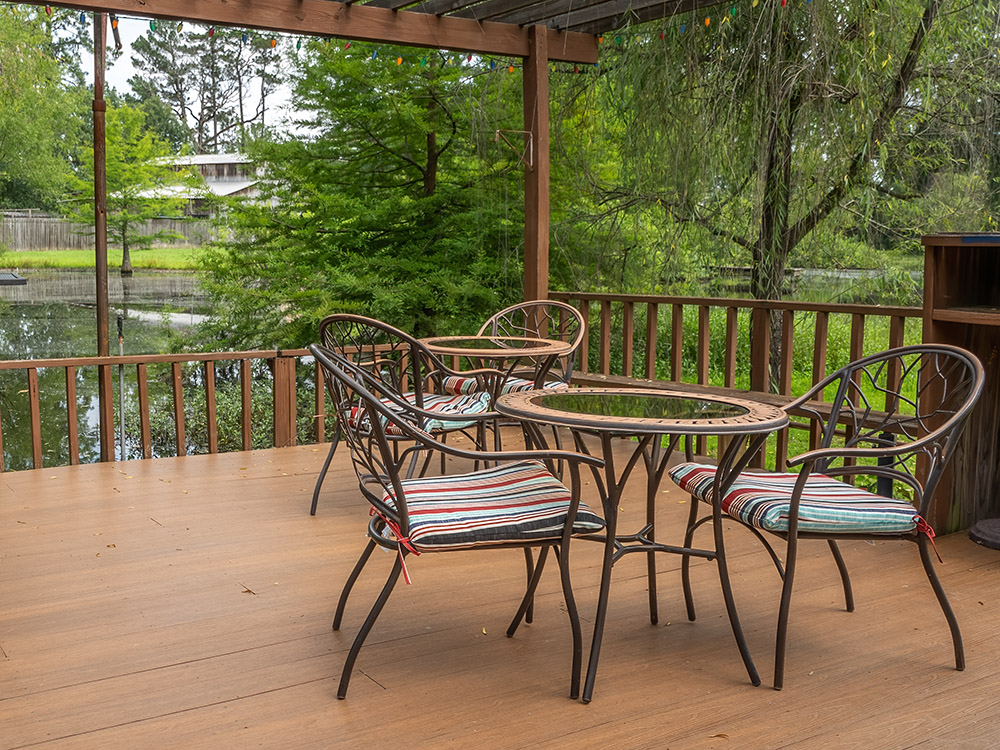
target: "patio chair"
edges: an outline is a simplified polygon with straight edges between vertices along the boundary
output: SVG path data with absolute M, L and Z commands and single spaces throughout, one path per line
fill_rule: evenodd
M 569 387 L 576 354 L 586 334 L 586 323 L 580 311 L 568 304 L 553 300 L 538 300 L 515 304 L 496 313 L 483 324 L 477 335 L 520 336 L 556 339 L 573 343 L 570 352 L 558 358 L 548 373 L 538 373 L 539 360 L 527 361 L 524 366 L 516 370 L 504 382 L 500 391 L 500 395 L 534 388 L 539 375 L 545 375 L 541 387 L 547 389 L 563 389 Z M 474 393 L 479 387 L 473 378 L 464 377 L 465 373 L 458 377 L 450 376 L 443 379 L 443 386 L 448 393 Z
M 320 322 L 319 339 L 322 345 L 370 372 L 389 393 L 399 396 L 423 413 L 422 429 L 435 434 L 473 430 L 472 438 L 480 447 L 485 444 L 485 428 L 495 420 L 483 377 L 501 374 L 490 370 L 480 370 L 462 373 L 462 377 L 480 385 L 482 390 L 466 394 L 444 394 L 442 380 L 459 375 L 449 368 L 417 339 L 394 327 L 377 320 L 353 314 L 333 314 Z M 338 446 L 342 430 L 338 422 L 329 451 L 316 482 L 309 514 L 315 515 L 321 487 Z M 414 454 L 410 470 L 415 468 L 417 458 Z M 399 435 L 390 435 L 391 440 L 404 439 Z
M 387 581 L 353 642 L 343 668 L 337 698 L 344 699 L 359 652 L 402 572 L 409 583 L 405 560 L 409 555 L 471 549 L 494 549 L 502 547 L 539 548 L 539 561 L 507 634 L 511 637 L 530 606 L 549 547 L 554 547 L 558 556 L 564 598 L 572 632 L 571 698 L 579 695 L 582 647 L 581 629 L 570 581 L 569 546 L 571 536 L 598 533 L 605 522 L 580 501 L 579 463 L 601 468 L 601 459 L 562 451 L 530 451 L 495 453 L 462 450 L 435 439 L 422 427 L 424 415 L 368 371 L 329 349 L 316 345 L 309 347 L 323 369 L 332 392 L 344 439 L 348 444 L 362 495 L 369 505 L 368 542 L 346 582 L 338 602 L 332 629 L 339 630 L 349 593 L 376 546 L 396 552 Z M 427 450 L 475 461 L 501 461 L 490 468 L 458 475 L 407 478 L 400 472 L 410 451 Z M 571 478 L 569 490 L 552 472 L 554 460 L 569 465 Z M 390 435 L 404 434 L 414 445 L 397 455 Z
M 818 447 L 791 458 L 787 465 L 799 468 L 795 473 L 744 471 L 721 500 L 721 510 L 750 529 L 763 542 L 783 579 L 776 638 L 774 688 L 782 688 L 789 613 L 799 540 L 820 539 L 828 542 L 843 582 L 847 612 L 855 609 L 849 577 L 837 540 L 902 540 L 916 543 L 923 567 L 951 630 L 957 670 L 964 669 L 965 659 L 959 626 L 929 557 L 935 533 L 926 520 L 935 492 L 969 414 L 983 390 L 984 370 L 979 360 L 967 351 L 947 345 L 919 345 L 894 349 L 857 360 L 836 371 L 785 408 L 793 416 L 805 416 L 821 432 Z M 711 505 L 714 466 L 685 462 L 670 470 L 671 479 L 695 498 Z M 785 570 L 761 531 L 786 539 Z M 693 609 L 686 560 L 681 572 L 691 620 Z M 821 414 L 816 403 L 834 390 L 828 418 Z M 697 524 L 693 507 L 687 542 Z

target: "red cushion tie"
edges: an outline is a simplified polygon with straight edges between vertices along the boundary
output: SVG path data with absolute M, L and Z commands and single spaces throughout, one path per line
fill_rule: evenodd
M 413 554 L 419 556 L 421 553 L 413 546 L 408 537 L 403 535 L 399 526 L 396 522 L 379 512 L 374 507 L 370 507 L 370 516 L 378 515 L 385 523 L 396 539 L 397 543 L 397 549 L 404 578 L 407 585 L 411 585 L 411 580 L 408 573 L 403 552 L 404 547 Z
M 928 522 L 919 515 L 915 515 L 913 519 L 916 525 L 916 529 L 918 533 L 924 533 L 929 540 L 940 563 L 943 563 L 943 559 L 938 550 L 934 541 L 935 533 L 933 529 Z

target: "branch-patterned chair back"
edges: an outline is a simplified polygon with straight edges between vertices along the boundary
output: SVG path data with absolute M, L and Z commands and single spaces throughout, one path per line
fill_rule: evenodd
M 817 395 L 825 394 L 832 408 L 821 435 L 819 448 L 830 449 L 831 453 L 817 460 L 814 470 L 832 476 L 853 477 L 856 484 L 861 476 L 899 481 L 913 490 L 913 500 L 921 515 L 926 515 L 931 497 L 968 416 L 983 389 L 984 371 L 978 359 L 961 349 L 944 345 L 918 345 L 894 349 L 854 361 L 826 378 L 788 408 L 793 413 L 807 413 L 820 423 L 825 420 L 810 402 Z M 884 449 L 877 465 L 857 463 L 851 449 Z M 918 478 L 916 471 L 917 460 L 922 463 Z
M 436 359 L 418 340 L 404 332 L 378 320 L 351 314 L 335 314 L 324 319 L 319 326 L 319 339 L 322 346 L 342 357 L 348 362 L 362 368 L 386 388 L 398 394 L 414 392 L 416 406 L 423 406 L 424 387 L 429 377 L 433 380 Z
M 485 322 L 479 331 L 479 335 L 488 335 L 547 338 L 570 342 L 573 346 L 569 353 L 559 358 L 557 365 L 552 368 L 552 372 L 561 380 L 568 383 L 572 374 L 576 354 L 586 334 L 586 324 L 580 311 L 568 304 L 553 300 L 537 300 L 517 304 L 496 313 Z
M 432 438 L 420 428 L 420 418 L 409 411 L 410 405 L 398 395 L 393 381 L 379 369 L 369 367 L 367 359 L 359 365 L 354 358 L 326 347 L 314 345 L 310 348 L 322 368 L 331 394 L 342 440 L 348 445 L 362 494 L 381 516 L 397 526 L 392 530 L 404 538 L 408 533 L 409 525 L 405 495 L 401 483 L 400 468 L 416 448 L 426 441 L 434 442 Z M 416 441 L 416 445 L 401 452 L 394 450 L 394 441 L 387 436 L 388 425 L 393 425 L 405 440 Z M 386 491 L 395 499 L 395 507 L 388 506 L 383 500 Z M 373 359 L 380 360 L 382 355 L 380 350 Z

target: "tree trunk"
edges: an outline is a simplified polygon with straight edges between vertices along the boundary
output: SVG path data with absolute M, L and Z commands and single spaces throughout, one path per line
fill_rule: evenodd
M 127 239 L 127 234 L 126 227 L 123 225 L 122 232 L 122 241 L 123 255 L 120 273 L 122 277 L 131 277 L 133 274 L 133 270 L 130 257 L 130 251 Z

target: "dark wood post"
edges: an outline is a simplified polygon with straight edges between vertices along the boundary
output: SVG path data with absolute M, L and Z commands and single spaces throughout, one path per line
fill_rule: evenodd
M 107 34 L 105 13 L 94 13 L 94 80 L 93 121 L 94 163 L 95 241 L 97 344 L 97 356 L 109 356 L 109 311 L 108 290 L 106 168 L 106 105 L 104 98 Z M 102 462 L 112 460 L 114 453 L 114 427 L 112 385 L 112 373 L 110 367 L 98 367 L 100 438 L 100 453 Z
M 530 155 L 525 175 L 524 300 L 546 299 L 548 295 L 549 255 L 549 187 L 550 183 L 549 150 L 548 36 L 546 26 L 536 25 L 529 32 L 529 54 L 524 61 L 523 84 L 524 128 L 527 132 L 525 145 Z

